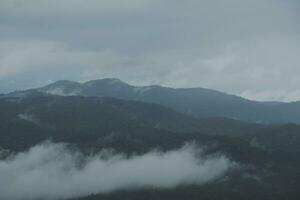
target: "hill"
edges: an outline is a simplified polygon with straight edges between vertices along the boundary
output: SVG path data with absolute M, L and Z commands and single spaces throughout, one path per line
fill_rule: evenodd
M 84 96 L 110 97 L 128 100 L 132 100 L 158 104 L 171 108 L 178 112 L 199 118 L 218 117 L 222 117 L 258 123 L 300 123 L 300 103 L 298 102 L 289 103 L 275 102 L 263 102 L 251 101 L 234 95 L 230 95 L 222 92 L 201 88 L 181 88 L 177 89 L 159 86 L 150 86 L 138 87 L 130 85 L 117 79 L 102 79 L 80 83 L 69 81 L 59 81 L 44 87 L 37 89 L 38 91 L 51 94 L 66 96 L 73 96 L 77 95 Z

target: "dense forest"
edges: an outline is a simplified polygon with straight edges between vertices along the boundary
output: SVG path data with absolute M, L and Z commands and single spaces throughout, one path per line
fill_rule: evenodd
M 117 153 L 122 153 L 128 156 L 135 155 L 142 155 L 154 149 L 158 149 L 163 152 L 177 149 L 189 141 L 204 148 L 204 155 L 212 155 L 221 153 L 240 166 L 228 171 L 224 176 L 202 185 L 178 186 L 174 188 L 147 188 L 123 190 L 90 195 L 79 199 L 186 199 L 241 199 L 298 199 L 300 182 L 300 161 L 299 157 L 300 149 L 300 126 L 295 124 L 277 125 L 257 124 L 222 118 L 214 118 L 200 119 L 179 113 L 159 105 L 111 98 L 68 96 L 70 97 L 58 96 L 36 92 L 30 92 L 22 97 L 3 96 L 0 100 L 0 107 L 3 112 L 0 113 L 0 146 L 2 150 L 2 159 L 6 159 L 10 154 L 26 151 L 31 147 L 47 140 L 57 143 L 66 143 L 73 149 L 81 152 L 85 155 L 94 155 L 105 149 L 111 149 Z

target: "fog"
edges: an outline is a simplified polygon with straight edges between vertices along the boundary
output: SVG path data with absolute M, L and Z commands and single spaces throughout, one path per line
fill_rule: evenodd
M 78 197 L 98 193 L 105 193 L 123 189 L 130 190 L 145 188 L 171 188 L 182 185 L 199 185 L 207 183 L 223 176 L 228 170 L 234 166 L 234 163 L 221 154 L 208 156 L 204 155 L 202 150 L 194 145 L 186 145 L 179 149 L 166 152 L 162 152 L 154 150 L 143 155 L 138 155 L 126 156 L 122 154 L 112 153 L 112 151 L 104 150 L 96 155 L 90 156 L 84 156 L 78 151 L 71 150 L 64 144 L 56 144 L 47 142 L 33 147 L 27 151 L 10 156 L 0 161 L 0 199 L 17 200 L 21 199 L 25 200 L 30 199 L 64 199 L 74 197 Z

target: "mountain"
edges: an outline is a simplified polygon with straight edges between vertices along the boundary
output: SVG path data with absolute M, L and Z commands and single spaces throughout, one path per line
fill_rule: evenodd
M 128 100 L 132 100 L 158 104 L 171 108 L 178 112 L 199 118 L 218 117 L 223 117 L 258 123 L 300 123 L 300 102 L 287 103 L 275 102 L 262 102 L 252 101 L 236 96 L 212 90 L 200 88 L 181 88 L 177 89 L 159 86 L 149 86 L 139 87 L 133 86 L 116 79 L 102 79 L 100 80 L 89 81 L 81 84 L 76 82 L 68 81 L 59 81 L 44 87 L 36 89 L 38 91 L 50 94 L 69 96 L 77 95 L 86 96 L 111 97 Z
M 300 161 L 298 157 L 300 150 L 299 146 L 300 126 L 295 124 L 271 125 L 248 123 L 230 119 L 218 118 L 198 119 L 172 110 L 161 105 L 136 101 L 116 99 L 111 97 L 81 96 L 64 96 L 48 94 L 34 90 L 24 91 L 0 97 L 0 158 L 7 156 L 1 152 L 21 152 L 37 144 L 49 139 L 56 143 L 67 143 L 74 149 L 78 149 L 88 158 L 104 149 L 112 149 L 117 152 L 127 155 L 142 155 L 154 149 L 165 151 L 178 149 L 187 142 L 193 142 L 200 146 L 204 147 L 204 153 L 208 156 L 223 154 L 239 166 L 227 173 L 221 178 L 201 186 L 179 186 L 173 189 L 165 189 L 147 188 L 139 190 L 120 191 L 91 195 L 80 199 L 87 200 L 105 199 L 109 200 L 130 199 L 197 199 L 201 198 L 206 200 L 215 199 L 261 199 L 265 200 L 298 199 L 299 195 L 300 177 L 299 178 Z M 74 88 L 75 83 L 69 86 Z
M 182 138 L 189 136 L 191 141 L 201 135 L 206 135 L 212 137 L 233 137 L 244 141 L 255 148 L 263 150 L 282 158 L 286 157 L 297 161 L 300 150 L 300 126 L 295 124 L 275 125 L 269 125 L 250 123 L 224 118 L 216 118 L 198 119 L 173 111 L 173 110 L 159 105 L 135 101 L 115 99 L 110 97 L 98 97 L 66 96 L 50 95 L 34 91 L 31 92 L 21 97 L 8 97 L 0 98 L 0 139 L 0 147 L 10 149 L 21 150 L 29 147 L 47 139 L 51 139 L 59 141 L 84 144 L 86 142 L 97 141 L 101 138 L 111 137 L 122 138 L 122 133 L 126 136 L 133 134 L 140 134 L 144 138 L 150 139 L 157 133 L 159 138 L 166 132 L 170 141 L 174 140 L 172 136 Z
M 135 101 L 115 99 L 110 97 L 100 97 L 68 96 L 49 95 L 32 90 L 22 95 L 14 95 L 0 98 L 0 108 L 2 112 L 0 114 L 0 138 L 2 142 L 0 145 L 6 146 L 16 142 L 16 147 L 20 148 L 24 145 L 19 142 L 24 140 L 24 144 L 33 139 L 41 140 L 49 137 L 66 140 L 80 138 L 84 140 L 89 137 L 97 138 L 101 136 L 105 136 L 112 133 L 131 129 L 145 128 L 166 130 L 174 132 L 192 133 L 195 132 L 210 135 L 224 135 L 231 136 L 246 135 L 254 133 L 265 128 L 265 125 L 242 122 L 235 120 L 219 118 L 199 119 L 195 118 L 176 112 L 169 108 L 164 107 L 160 105 Z
M 300 162 L 300 156 L 299 158 L 300 148 L 300 126 L 296 124 L 286 124 L 282 125 L 271 126 L 266 128 L 261 131 L 259 131 L 253 135 L 251 135 L 250 144 L 255 147 L 260 148 L 267 151 L 271 154 L 284 161 L 289 162 L 292 160 Z

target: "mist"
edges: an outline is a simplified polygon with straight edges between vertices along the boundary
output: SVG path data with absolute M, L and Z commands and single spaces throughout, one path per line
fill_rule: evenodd
M 41 199 L 63 199 L 84 196 L 97 193 L 107 193 L 119 190 L 134 190 L 144 188 L 172 188 L 183 185 L 201 185 L 222 177 L 230 169 L 236 165 L 222 154 L 208 156 L 203 153 L 202 149 L 190 144 L 185 145 L 179 149 L 166 152 L 154 150 L 142 155 L 134 155 L 128 156 L 108 150 L 104 150 L 96 155 L 90 156 L 84 156 L 78 151 L 70 150 L 67 145 L 48 142 L 34 146 L 27 151 L 8 156 L 7 158 L 0 160 L 0 199 L 14 200 Z

